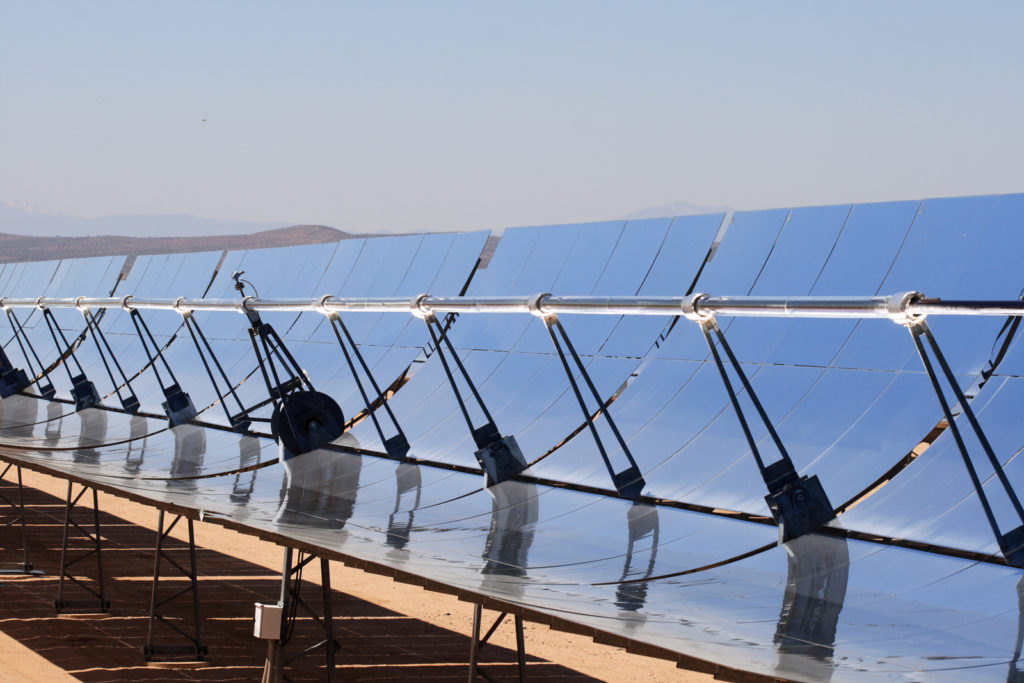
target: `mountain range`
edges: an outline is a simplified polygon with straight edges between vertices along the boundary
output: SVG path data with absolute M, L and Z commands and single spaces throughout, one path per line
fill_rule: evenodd
M 736 211 L 732 207 L 722 206 L 713 206 L 701 205 L 683 201 L 678 201 L 673 203 L 659 206 L 646 208 L 631 212 L 620 217 L 621 220 L 636 220 L 650 218 L 657 218 L 716 213 L 728 213 Z
M 155 235 L 181 237 L 215 235 L 245 234 L 287 227 L 293 223 L 256 223 L 234 220 L 209 219 L 186 214 L 142 215 L 117 215 L 97 217 L 79 217 L 36 207 L 26 202 L 14 201 L 0 201 L 0 233 L 20 235 L 79 237 L 104 235 L 119 236 Z
M 180 253 L 246 248 L 262 248 L 338 242 L 340 240 L 357 236 L 325 226 L 311 225 L 297 225 L 241 235 L 227 235 L 168 237 L 87 236 L 80 237 L 34 236 L 0 233 L 0 263 L 27 261 L 35 261 L 96 256 Z
M 320 225 L 290 225 L 286 223 L 257 223 L 234 220 L 209 219 L 185 214 L 150 215 L 121 215 L 87 218 L 40 209 L 23 202 L 0 201 L 0 263 L 111 255 L 176 253 L 244 248 L 260 248 L 336 242 L 343 239 L 372 235 L 355 234 Z M 687 202 L 675 203 L 638 210 L 619 218 L 625 220 L 732 211 L 729 207 L 704 206 Z M 492 237 L 487 246 L 492 251 L 497 240 Z M 139 237 L 140 234 L 157 235 L 152 237 Z

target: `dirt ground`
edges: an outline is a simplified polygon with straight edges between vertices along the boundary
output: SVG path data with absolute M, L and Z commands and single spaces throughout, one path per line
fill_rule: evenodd
M 210 652 L 203 665 L 147 664 L 141 649 L 147 641 L 157 510 L 105 494 L 99 493 L 108 614 L 56 615 L 55 610 L 67 482 L 25 470 L 24 475 L 31 562 L 41 575 L 0 574 L 0 681 L 178 681 L 182 680 L 247 681 L 260 680 L 267 646 L 252 636 L 254 602 L 277 602 L 283 549 L 213 524 L 195 523 L 203 640 Z M 338 681 L 467 681 L 473 606 L 450 596 L 430 592 L 331 562 L 331 576 L 335 637 L 341 646 L 337 656 Z M 678 669 L 672 662 L 637 655 L 527 622 L 525 626 L 528 680 L 549 683 L 568 681 L 712 681 L 711 676 Z M 480 652 L 484 670 L 497 680 L 516 680 L 515 634 L 509 618 Z M 295 662 L 286 670 L 291 680 L 324 680 L 324 657 L 318 651 Z M 0 527 L 0 567 L 10 567 L 21 560 L 19 530 Z M 191 631 L 191 595 L 186 593 L 161 609 L 179 627 Z M 317 642 L 318 629 L 310 619 L 300 620 L 286 657 Z M 161 599 L 187 586 L 164 562 Z M 169 627 L 157 625 L 154 643 L 184 643 Z M 179 563 L 188 564 L 187 545 L 174 541 L 170 554 Z M 96 560 L 90 556 L 74 566 L 87 576 L 95 576 Z M 88 597 L 80 587 L 66 585 L 67 598 Z M 310 564 L 304 578 L 319 580 L 319 568 Z M 320 593 L 311 586 L 305 597 L 318 606 Z M 171 535 L 183 540 L 187 528 L 183 520 Z M 84 536 L 75 539 L 76 557 L 87 545 Z M 0 511 L 0 524 L 12 518 L 6 509 Z M 497 614 L 485 611 L 484 619 L 488 626 Z M 92 520 L 87 507 L 77 518 Z M 6 483 L 3 492 L 9 496 L 14 492 Z

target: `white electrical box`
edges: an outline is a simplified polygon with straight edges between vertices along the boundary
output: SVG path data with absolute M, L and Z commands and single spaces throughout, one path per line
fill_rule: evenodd
M 281 635 L 281 627 L 283 606 L 276 604 L 271 604 L 255 603 L 254 636 L 260 639 L 273 640 L 279 640 Z

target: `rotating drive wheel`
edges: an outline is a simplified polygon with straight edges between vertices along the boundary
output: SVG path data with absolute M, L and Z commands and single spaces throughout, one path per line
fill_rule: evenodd
M 342 411 L 336 402 L 328 395 L 314 391 L 296 391 L 284 398 L 273 414 L 271 422 L 272 432 L 290 455 L 303 454 L 325 445 L 341 436 L 344 430 L 344 419 Z

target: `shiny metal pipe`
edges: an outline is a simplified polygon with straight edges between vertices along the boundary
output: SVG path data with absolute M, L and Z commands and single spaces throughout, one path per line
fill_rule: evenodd
M 943 301 L 939 299 L 930 300 L 926 299 L 910 303 L 907 308 L 907 312 L 912 315 L 979 315 L 1002 316 L 1024 316 L 1024 301 L 1019 300 L 999 301 L 986 300 L 982 301 L 963 300 L 959 301 Z
M 727 316 L 798 317 L 825 318 L 860 318 L 891 317 L 888 305 L 891 297 L 759 297 L 755 296 L 737 297 L 718 297 L 709 296 L 696 299 L 695 306 L 698 312 Z
M 0 298 L 2 308 L 52 308 L 91 309 L 114 308 L 174 311 L 183 314 L 200 311 L 230 311 L 240 313 L 248 311 L 313 312 L 325 314 L 353 312 L 399 312 L 423 316 L 446 313 L 505 313 L 532 314 L 542 317 L 561 314 L 687 316 L 700 317 L 715 315 L 742 317 L 887 318 L 902 321 L 930 315 L 1024 316 L 1024 300 L 950 301 L 924 298 L 913 291 L 888 296 L 798 297 L 734 296 L 632 296 L 610 297 L 588 296 L 557 296 L 545 293 L 531 296 L 479 297 L 439 297 L 424 295 L 410 299 L 396 297 L 338 298 L 328 295 L 314 299 L 235 299 L 147 298 L 128 296 L 112 298 Z

